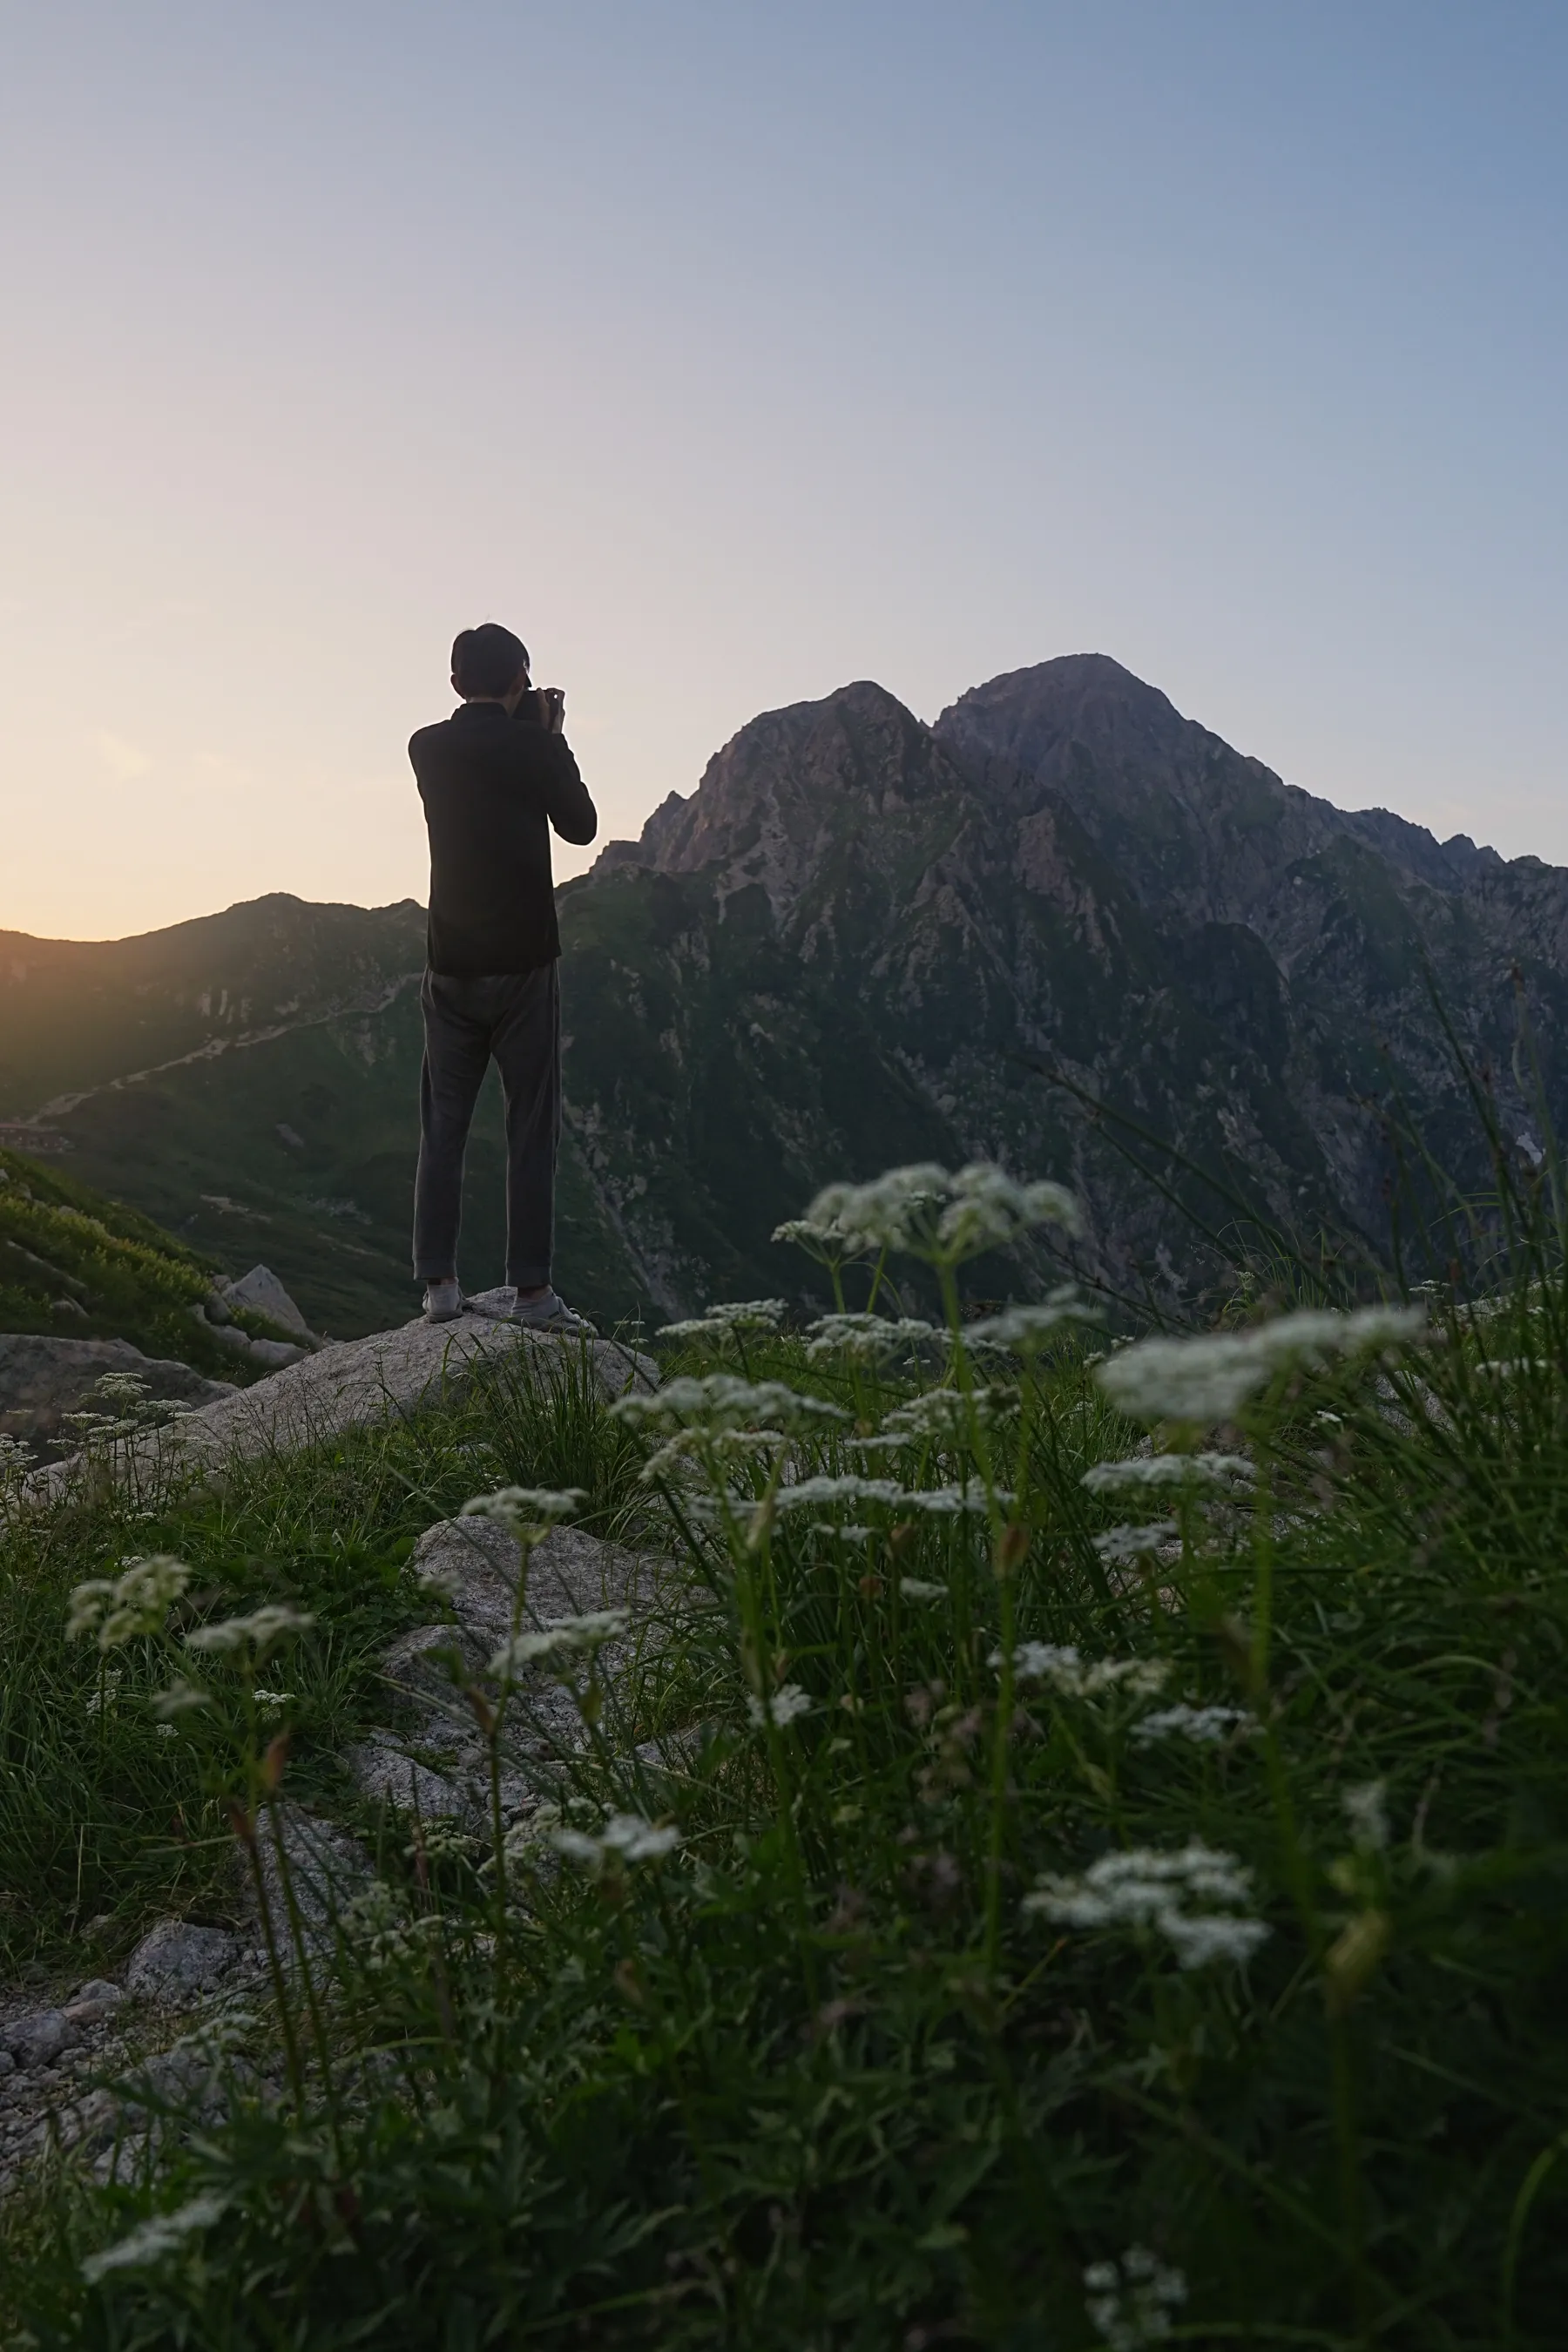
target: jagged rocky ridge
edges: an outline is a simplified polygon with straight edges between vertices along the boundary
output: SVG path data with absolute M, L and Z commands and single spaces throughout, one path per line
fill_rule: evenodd
M 1563 1103 L 1562 1018 L 1568 994 L 1568 872 L 1434 836 L 1383 810 L 1345 814 L 1238 753 L 1107 657 L 1082 655 L 999 677 L 963 697 L 930 729 L 871 683 L 757 719 L 717 755 L 692 797 L 666 801 L 636 844 L 613 844 L 564 898 L 574 971 L 573 1116 L 651 1289 L 690 1297 L 706 1271 L 737 1286 L 781 1277 L 759 1237 L 828 1171 L 864 1173 L 898 1158 L 985 1156 L 1068 1178 L 1089 1204 L 1092 1257 L 1109 1276 L 1179 1292 L 1217 1267 L 1192 1225 L 1131 1169 L 1086 1099 L 1161 1137 L 1218 1180 L 1179 1186 L 1209 1225 L 1233 1228 L 1232 1193 L 1303 1238 L 1326 1230 L 1386 1241 L 1389 1149 L 1383 1110 L 1401 1100 L 1446 1166 L 1480 1178 L 1480 1139 L 1431 989 L 1467 1053 L 1493 1075 L 1505 1123 L 1531 1150 L 1538 1107 L 1513 1067 L 1520 1005 L 1529 1009 L 1549 1100 Z

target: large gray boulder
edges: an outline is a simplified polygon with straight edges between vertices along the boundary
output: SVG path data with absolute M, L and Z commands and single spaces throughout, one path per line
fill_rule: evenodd
M 151 1398 L 198 1406 L 216 1402 L 237 1393 L 230 1384 L 208 1380 L 184 1363 L 173 1360 L 149 1358 L 129 1342 L 119 1339 L 67 1339 L 34 1334 L 0 1333 L 0 1433 L 38 1444 L 58 1434 L 64 1414 L 95 1406 L 90 1391 L 106 1372 L 133 1373 L 144 1381 Z
M 526 1354 L 542 1377 L 563 1371 L 583 1350 L 601 1394 L 614 1397 L 632 1386 L 647 1388 L 658 1375 L 651 1361 L 610 1340 L 542 1334 L 479 1313 L 467 1313 L 452 1322 L 433 1325 L 423 1320 L 352 1342 L 331 1343 L 243 1391 L 224 1391 L 169 1431 L 123 1448 L 119 1475 L 168 1468 L 216 1469 L 237 1458 L 293 1451 L 354 1427 L 378 1423 L 458 1393 L 487 1362 Z M 25 1490 L 31 1499 L 45 1501 L 68 1486 L 75 1470 L 69 1461 L 34 1475 Z
M 312 1346 L 316 1340 L 303 1313 L 279 1280 L 265 1265 L 258 1264 L 240 1277 L 220 1284 L 219 1296 L 227 1307 L 245 1309 L 263 1317 L 281 1329 L 291 1331 L 303 1342 Z

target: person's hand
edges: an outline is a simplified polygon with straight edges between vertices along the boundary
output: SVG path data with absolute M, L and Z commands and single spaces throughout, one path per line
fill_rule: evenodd
M 564 716 L 564 690 L 558 688 L 548 688 L 541 690 L 541 707 L 544 724 L 548 731 L 558 733 L 563 732 Z

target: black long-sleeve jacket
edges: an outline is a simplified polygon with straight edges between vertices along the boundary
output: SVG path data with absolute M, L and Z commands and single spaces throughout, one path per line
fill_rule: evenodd
M 565 739 L 528 718 L 512 719 L 500 703 L 465 703 L 448 719 L 416 732 L 408 750 L 425 810 L 431 854 L 426 953 L 432 970 L 453 976 L 523 971 L 549 963 L 560 954 L 551 861 L 550 827 L 573 845 L 592 842 L 597 828 L 597 814 Z

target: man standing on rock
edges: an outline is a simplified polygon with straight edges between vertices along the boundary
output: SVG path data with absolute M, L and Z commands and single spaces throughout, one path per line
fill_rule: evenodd
M 507 1286 L 486 1296 L 479 1310 L 543 1330 L 589 1330 L 551 1286 L 554 1182 L 561 1119 L 558 933 L 552 873 L 550 827 L 573 845 L 592 842 L 597 816 L 563 730 L 564 697 L 559 689 L 532 689 L 527 649 L 509 629 L 489 623 L 459 634 L 452 648 L 452 685 L 462 702 L 450 719 L 416 732 L 408 748 L 425 812 L 431 852 L 426 968 L 421 992 L 425 1040 L 414 1241 L 415 1276 L 425 1285 L 425 1316 L 435 1322 L 455 1319 L 467 1307 L 456 1273 L 464 1156 L 473 1110 L 490 1058 L 499 1065 L 504 1091 L 507 1158 Z

